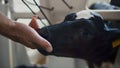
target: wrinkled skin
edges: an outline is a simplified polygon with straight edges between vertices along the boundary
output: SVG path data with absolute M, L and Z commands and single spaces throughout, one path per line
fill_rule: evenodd
M 81 58 L 86 60 L 91 63 L 94 63 L 100 66 L 103 61 L 108 62 L 106 61 L 114 62 L 118 48 L 118 46 L 113 48 L 112 46 L 112 42 L 120 38 L 120 31 L 119 29 L 109 28 L 103 23 L 103 21 L 102 17 L 98 14 L 93 12 L 87 11 L 81 11 L 77 13 L 73 13 L 66 16 L 64 21 L 62 23 L 49 26 L 44 27 L 40 29 L 36 29 L 36 30 L 40 35 L 46 39 L 51 43 L 53 47 L 53 51 L 50 53 L 46 52 L 44 49 L 40 48 L 37 49 L 43 54 L 46 55 L 52 55 L 64 57 Z

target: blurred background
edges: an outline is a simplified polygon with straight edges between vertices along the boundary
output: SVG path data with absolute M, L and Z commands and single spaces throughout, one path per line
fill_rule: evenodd
M 98 2 L 102 2 L 110 4 L 111 2 L 111 0 L 65 0 L 66 3 L 63 2 L 63 0 L 36 0 L 39 5 L 41 5 L 44 12 L 48 19 L 45 18 L 45 17 L 40 11 L 33 1 L 34 0 L 0 0 L 0 11 L 2 11 L 5 15 L 9 17 L 9 18 L 14 20 L 25 24 L 28 25 L 31 20 L 32 16 L 34 16 L 34 15 L 30 10 L 23 2 L 24 1 L 28 4 L 33 11 L 42 18 L 42 21 L 47 25 L 57 24 L 58 23 L 62 22 L 67 14 L 80 11 L 83 10 L 92 10 L 98 12 L 102 15 L 105 20 L 119 21 L 120 19 L 119 14 L 120 16 L 120 10 L 111 10 L 105 9 L 101 10 L 97 9 L 98 10 L 88 8 L 93 4 Z M 20 44 L 10 40 L 2 36 L 0 36 L 0 68 L 16 68 L 20 66 L 36 66 L 40 68 L 44 67 L 45 68 L 88 68 L 88 67 L 85 60 L 81 59 L 69 58 L 64 57 L 48 56 L 44 56 L 39 52 L 36 50 L 31 49 L 23 46 Z M 46 26 L 43 24 L 42 24 L 40 20 L 37 20 L 40 28 Z M 116 65 L 119 65 L 120 63 L 118 58 L 120 58 L 119 56 L 117 59 L 116 57 Z M 118 24 L 113 24 L 111 25 L 118 26 L 119 28 Z M 119 5 L 115 5 L 118 7 L 119 7 Z

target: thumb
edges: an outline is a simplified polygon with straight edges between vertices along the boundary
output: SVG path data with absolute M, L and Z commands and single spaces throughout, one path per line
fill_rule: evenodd
M 34 29 L 35 29 L 35 30 L 39 28 L 37 21 L 38 16 L 34 15 L 36 16 L 33 16 L 31 21 L 29 25 L 30 26 Z

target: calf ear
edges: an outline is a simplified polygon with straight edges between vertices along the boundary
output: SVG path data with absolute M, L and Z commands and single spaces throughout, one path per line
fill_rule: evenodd
M 31 22 L 30 21 L 29 26 L 36 30 L 39 28 L 37 21 L 38 16 L 33 16 Z
M 90 13 L 94 15 L 93 19 L 92 17 L 91 20 L 92 20 L 94 25 L 99 29 L 97 30 L 103 31 L 105 27 L 104 24 L 103 17 L 98 13 L 94 12 Z
M 64 21 L 64 22 L 67 21 L 71 21 L 75 20 L 76 16 L 77 18 L 76 13 L 72 13 L 67 15 L 66 14 Z

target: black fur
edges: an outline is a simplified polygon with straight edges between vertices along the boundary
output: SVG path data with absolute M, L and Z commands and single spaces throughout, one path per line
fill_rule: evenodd
M 103 20 L 99 14 L 95 13 L 90 13 L 95 16 L 88 19 L 83 19 L 85 18 L 79 19 L 75 19 L 76 17 L 76 15 L 72 13 L 73 17 L 71 19 L 71 15 L 66 16 L 65 20 L 62 23 L 49 26 L 45 27 L 41 28 L 43 29 L 38 29 L 37 31 L 40 35 L 46 39 L 51 43 L 53 47 L 53 51 L 50 53 L 46 52 L 44 49 L 40 48 L 37 49 L 43 54 L 46 55 L 53 55 L 57 56 L 66 57 L 79 58 L 84 59 L 91 63 L 94 63 L 98 65 L 102 65 L 100 64 L 104 61 L 108 62 L 106 61 L 114 62 L 118 48 L 118 47 L 113 48 L 112 46 L 112 42 L 116 40 L 116 39 L 120 39 L 120 30 L 118 29 L 113 30 L 113 28 L 111 28 L 105 27 Z

